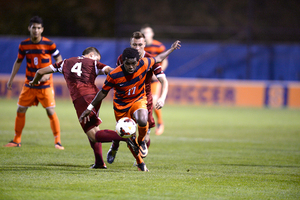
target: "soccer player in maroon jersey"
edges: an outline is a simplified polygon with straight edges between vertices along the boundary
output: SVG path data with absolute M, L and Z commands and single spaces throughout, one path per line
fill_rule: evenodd
M 149 53 L 154 56 L 155 56 L 166 50 L 165 46 L 160 42 L 154 39 L 154 32 L 152 28 L 147 24 L 141 28 L 141 32 L 145 35 L 146 42 L 145 51 Z M 152 78 L 151 86 L 151 90 L 153 98 L 153 102 L 155 103 L 158 99 L 162 90 L 162 85 L 159 83 L 155 77 Z M 164 131 L 164 124 L 163 122 L 162 111 L 154 108 L 154 112 L 157 118 L 157 126 L 155 134 L 157 135 L 161 135 Z M 168 65 L 168 59 L 166 58 L 160 63 L 163 71 L 165 71 Z
M 145 138 L 145 141 L 148 149 L 150 145 L 150 132 L 151 128 L 155 127 L 155 122 L 152 114 L 153 108 L 153 103 L 151 91 L 151 84 L 152 76 L 155 75 L 156 77 L 160 82 L 162 86 L 162 91 L 160 97 L 158 101 L 163 101 L 162 105 L 164 105 L 168 90 L 168 82 L 164 73 L 162 70 L 161 65 L 157 63 L 151 67 L 147 73 L 145 81 L 145 86 L 147 101 L 148 117 L 148 121 L 149 125 L 147 134 Z M 139 53 L 140 59 L 146 57 L 153 57 L 153 56 L 145 51 L 144 48 L 146 44 L 145 39 L 145 37 L 141 32 L 137 31 L 136 32 L 135 31 L 130 39 L 130 46 L 135 49 L 137 49 Z M 114 141 L 112 145 L 107 154 L 107 162 L 111 164 L 112 163 L 113 163 L 119 146 L 119 142 L 115 141 Z M 122 54 L 118 57 L 117 62 L 117 66 L 121 65 L 123 64 L 122 55 Z M 144 158 L 143 154 L 141 158 Z
M 52 63 L 52 56 L 56 62 L 60 62 L 62 59 L 58 49 L 56 48 L 56 44 L 47 38 L 42 36 L 43 30 L 44 30 L 42 18 L 35 16 L 30 19 L 28 29 L 30 33 L 30 37 L 20 43 L 18 55 L 13 67 L 10 78 L 7 84 L 7 88 L 11 91 L 13 80 L 21 66 L 22 61 L 26 56 L 26 76 L 25 83 L 20 94 L 18 102 L 17 115 L 15 121 L 15 135 L 13 140 L 4 146 L 7 147 L 21 147 L 21 139 L 22 131 L 25 125 L 25 115 L 28 108 L 32 106 L 37 106 L 40 102 L 44 108 L 45 108 L 50 121 L 51 128 L 54 136 L 54 145 L 56 149 L 64 150 L 64 148 L 61 144 L 59 119 L 58 118 L 55 111 L 55 104 L 52 75 L 47 75 L 43 76 L 38 85 L 33 86 L 29 86 L 29 82 L 33 79 L 37 70 L 46 67 Z
M 134 119 L 138 125 L 138 137 L 135 139 L 139 147 L 139 151 L 135 151 L 130 145 L 129 148 L 136 159 L 138 170 L 143 171 L 148 171 L 148 170 L 140 154 L 147 154 L 147 148 L 144 139 L 148 129 L 148 112 L 146 102 L 147 104 L 145 89 L 145 80 L 147 72 L 154 64 L 160 62 L 176 49 L 180 49 L 180 41 L 177 41 L 172 44 L 171 48 L 155 57 L 144 58 L 140 59 L 139 52 L 133 48 L 127 48 L 123 51 L 122 58 L 124 64 L 119 66 L 109 73 L 101 90 L 97 94 L 91 103 L 79 118 L 80 122 L 87 122 L 87 118 L 90 114 L 92 109 L 102 101 L 107 95 L 110 89 L 114 89 L 114 97 L 113 104 L 116 121 L 123 117 L 129 117 Z M 158 102 L 155 106 L 158 109 L 162 107 L 162 102 Z
M 35 77 L 29 84 L 34 85 L 38 84 L 40 79 L 44 74 L 48 74 L 58 72 L 62 73 L 66 82 L 78 117 L 92 101 L 99 90 L 95 84 L 95 80 L 98 75 L 107 74 L 112 70 L 112 68 L 100 62 L 101 56 L 98 50 L 93 47 L 88 47 L 83 51 L 82 56 L 70 58 L 44 68 L 37 71 Z M 102 123 L 101 119 L 98 116 L 98 112 L 101 105 L 101 101 L 98 105 L 93 108 L 91 114 L 87 117 L 87 121 L 80 123 L 89 140 L 95 155 L 95 164 L 90 168 L 107 168 L 103 160 L 102 151 L 102 142 L 111 142 L 114 140 L 119 141 L 130 141 L 120 137 L 115 131 L 107 130 L 100 130 L 98 126 Z

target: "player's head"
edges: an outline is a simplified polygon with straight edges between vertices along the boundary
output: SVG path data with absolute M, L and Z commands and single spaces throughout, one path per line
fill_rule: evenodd
M 153 40 L 154 34 L 154 32 L 152 28 L 149 24 L 144 24 L 146 25 L 143 25 L 140 31 L 144 34 L 145 38 L 147 44 L 151 44 Z
M 131 38 L 130 40 L 130 44 L 131 48 L 133 48 L 137 50 L 138 50 L 140 57 L 140 58 L 143 57 L 144 53 L 144 49 L 146 45 L 145 37 L 144 34 L 138 31 L 137 31 L 133 33 Z
M 83 51 L 82 55 L 85 57 L 95 60 L 100 61 L 101 57 L 101 55 L 97 48 L 93 47 L 88 47 Z
M 40 38 L 42 33 L 44 29 L 43 25 L 43 21 L 41 17 L 37 16 L 35 16 L 30 19 L 28 29 L 30 33 L 32 39 L 36 39 Z
M 123 51 L 122 55 L 122 59 L 124 64 L 125 69 L 129 74 L 133 74 L 135 72 L 139 59 L 139 53 L 136 49 L 132 48 L 127 48 Z

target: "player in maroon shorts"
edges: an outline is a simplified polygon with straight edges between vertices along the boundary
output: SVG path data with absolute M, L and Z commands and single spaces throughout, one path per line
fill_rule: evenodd
M 162 70 L 160 63 L 155 63 L 157 64 L 153 65 L 147 73 L 145 81 L 145 87 L 147 99 L 148 119 L 149 127 L 145 140 L 146 144 L 149 149 L 150 143 L 150 129 L 154 127 L 155 127 L 155 121 L 152 114 L 153 108 L 153 100 L 151 90 L 151 83 L 153 75 L 154 74 L 160 82 L 162 86 L 162 92 L 159 101 L 163 102 L 162 106 L 163 104 L 164 106 L 165 99 L 167 95 L 168 89 L 168 82 L 164 73 Z M 130 40 L 130 46 L 133 48 L 138 50 L 140 58 L 149 57 L 153 57 L 153 56 L 145 51 L 144 48 L 146 44 L 145 37 L 141 32 L 137 31 L 138 32 L 134 32 Z M 112 162 L 113 164 L 119 145 L 119 141 L 113 141 L 112 145 L 107 154 L 107 162 L 111 164 Z M 117 65 L 118 66 L 123 64 L 122 55 L 122 54 L 118 57 L 116 66 Z
M 37 71 L 35 77 L 29 84 L 32 85 L 38 84 L 39 80 L 44 74 L 48 74 L 56 72 L 59 72 L 63 74 L 73 102 L 73 104 L 76 110 L 78 118 L 79 118 L 81 114 L 92 101 L 99 90 L 95 84 L 95 80 L 98 75 L 108 74 L 112 69 L 112 68 L 100 62 L 101 56 L 98 50 L 93 47 L 88 47 L 83 51 L 82 56 L 74 57 L 67 59 Z M 90 168 L 107 168 L 103 160 L 102 151 L 102 142 L 123 141 L 128 141 L 128 140 L 120 137 L 115 131 L 109 130 L 100 130 L 98 126 L 102 123 L 101 119 L 98 116 L 98 112 L 101 105 L 101 101 L 92 111 L 85 122 L 80 123 L 84 131 L 87 135 L 91 146 L 95 155 L 95 164 Z

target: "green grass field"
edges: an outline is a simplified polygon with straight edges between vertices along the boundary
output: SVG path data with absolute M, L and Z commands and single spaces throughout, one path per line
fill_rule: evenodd
M 22 138 L 22 148 L 10 148 L 0 147 L 1 156 L 0 167 L 0 199 L 102 199 L 300 199 L 300 110 L 282 109 L 261 109 L 168 105 L 163 108 L 165 124 L 165 133 L 157 137 L 152 130 L 150 151 L 145 161 L 150 172 L 139 172 L 133 165 L 134 159 L 127 148 L 125 142 L 121 144 L 115 162 L 111 165 L 107 163 L 108 170 L 94 170 L 88 168 L 94 161 L 93 153 L 88 141 L 77 120 L 71 100 L 57 100 L 56 111 L 60 120 L 62 143 L 66 150 L 61 151 L 54 148 L 54 141 L 48 118 L 45 111 L 41 106 L 30 108 L 27 113 L 25 126 Z M 8 100 L 0 99 L 0 141 L 2 146 L 12 139 L 14 134 L 14 125 L 17 99 Z M 101 106 L 100 115 L 103 121 L 99 128 L 114 129 L 114 117 L 111 103 L 106 102 Z M 106 162 L 106 153 L 111 145 L 106 142 L 103 146 L 103 153 Z

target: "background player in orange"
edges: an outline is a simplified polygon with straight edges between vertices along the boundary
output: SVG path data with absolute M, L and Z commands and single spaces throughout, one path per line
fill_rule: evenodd
M 102 101 L 107 95 L 110 89 L 114 88 L 114 102 L 113 102 L 115 117 L 117 121 L 123 117 L 129 117 L 134 119 L 138 125 L 138 133 L 137 142 L 140 149 L 136 151 L 129 146 L 132 153 L 136 159 L 138 169 L 141 171 L 148 171 L 148 170 L 140 154 L 144 154 L 144 156 L 148 153 L 146 145 L 144 141 L 145 136 L 148 130 L 148 115 L 145 87 L 145 80 L 147 72 L 155 63 L 160 62 L 176 49 L 180 49 L 180 41 L 177 41 L 172 44 L 171 48 L 155 57 L 145 58 L 140 59 L 139 52 L 135 49 L 131 48 L 127 48 L 123 51 L 122 58 L 124 64 L 119 66 L 109 73 L 102 88 L 91 103 L 78 119 L 81 121 L 86 121 L 92 109 Z M 158 109 L 163 106 L 163 102 L 158 101 L 156 105 Z
M 58 72 L 62 73 L 66 81 L 78 118 L 81 114 L 91 102 L 99 90 L 95 84 L 95 80 L 98 75 L 108 74 L 112 69 L 111 67 L 99 62 L 101 58 L 100 52 L 95 47 L 88 47 L 83 51 L 82 56 L 73 57 L 54 64 L 42 69 L 38 70 L 33 80 L 28 84 L 33 85 L 37 84 L 40 79 L 43 75 Z M 109 130 L 100 130 L 98 126 L 102 123 L 101 119 L 97 116 L 101 105 L 101 101 L 93 110 L 92 114 L 90 115 L 87 123 L 81 123 L 82 128 L 88 137 L 91 146 L 94 152 L 95 158 L 95 164 L 93 164 L 91 168 L 107 168 L 103 160 L 102 151 L 102 142 L 112 142 L 113 140 L 120 141 L 127 141 L 127 139 L 121 138 L 115 131 Z
M 35 16 L 30 19 L 28 29 L 30 33 L 30 37 L 20 43 L 18 56 L 13 66 L 10 78 L 7 84 L 7 88 L 11 91 L 13 80 L 19 69 L 24 58 L 26 57 L 27 66 L 26 67 L 26 76 L 25 83 L 20 94 L 18 103 L 17 114 L 15 121 L 15 135 L 12 141 L 5 145 L 5 147 L 21 147 L 21 139 L 22 131 L 25 125 L 25 115 L 29 106 L 37 106 L 39 101 L 45 109 L 50 120 L 50 124 L 54 137 L 55 148 L 62 150 L 65 148 L 61 145 L 60 130 L 60 124 L 54 108 L 55 104 L 52 75 L 44 75 L 37 86 L 29 86 L 29 81 L 31 81 L 35 75 L 35 74 L 38 69 L 46 67 L 52 63 L 52 56 L 59 63 L 62 59 L 62 58 L 56 46 L 57 45 L 47 38 L 41 36 L 44 30 L 42 18 Z
M 152 114 L 153 108 L 153 103 L 151 91 L 151 80 L 153 75 L 157 76 L 156 77 L 160 82 L 162 86 L 162 91 L 160 95 L 160 100 L 158 101 L 162 101 L 165 102 L 168 90 L 168 82 L 164 73 L 159 63 L 157 63 L 151 67 L 147 73 L 145 81 L 145 88 L 147 100 L 148 118 L 148 123 L 149 127 L 145 140 L 148 149 L 150 145 L 150 132 L 151 128 L 155 127 L 155 122 Z M 153 57 L 153 56 L 145 51 L 144 48 L 146 44 L 145 39 L 145 37 L 141 32 L 137 31 L 132 34 L 132 36 L 130 39 L 130 46 L 135 49 L 139 52 L 140 59 L 146 57 Z M 119 146 L 119 142 L 114 141 L 110 149 L 107 154 L 107 160 L 109 164 L 113 163 Z M 122 54 L 118 57 L 117 62 L 117 66 L 122 65 L 122 63 L 123 65 Z
M 141 31 L 145 36 L 146 42 L 145 51 L 155 56 L 165 51 L 165 46 L 160 42 L 154 39 L 153 40 L 154 34 L 153 30 L 149 25 L 145 24 L 141 29 Z M 162 90 L 161 85 L 157 80 L 158 79 L 154 76 L 153 76 L 151 84 L 151 89 L 154 105 L 157 101 L 159 96 Z M 161 135 L 164 131 L 164 124 L 162 116 L 162 111 L 154 108 L 154 112 L 157 118 L 157 125 L 155 134 L 157 135 Z M 161 65 L 162 70 L 165 71 L 168 65 L 168 59 L 166 58 L 160 63 Z

